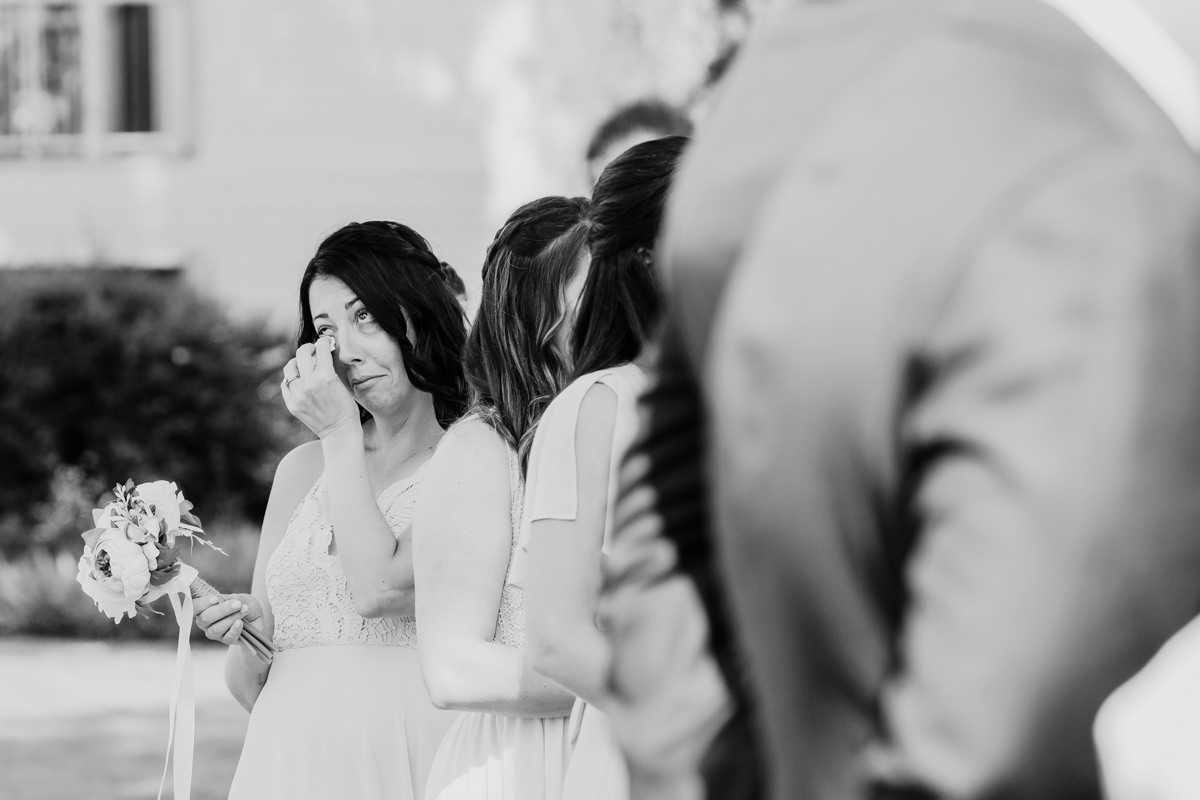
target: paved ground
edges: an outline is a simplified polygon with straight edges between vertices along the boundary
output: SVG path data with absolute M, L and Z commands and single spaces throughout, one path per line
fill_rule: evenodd
M 0 639 L 0 800 L 154 800 L 166 755 L 169 689 L 175 659 L 175 643 L 117 644 L 37 639 Z M 202 646 L 193 649 L 197 698 L 195 763 L 192 796 L 194 800 L 224 800 L 236 764 L 248 717 L 225 690 L 222 675 L 224 648 Z M 169 776 L 164 797 L 171 796 Z

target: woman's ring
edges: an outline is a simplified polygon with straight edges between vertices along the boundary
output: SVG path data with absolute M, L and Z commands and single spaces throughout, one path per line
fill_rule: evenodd
M 286 389 L 290 384 L 292 382 L 299 379 L 300 375 L 295 375 L 293 376 L 285 377 L 283 384 Z

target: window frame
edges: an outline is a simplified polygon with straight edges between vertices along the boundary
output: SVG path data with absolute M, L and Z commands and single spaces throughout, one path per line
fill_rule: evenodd
M 75 6 L 79 14 L 81 97 L 81 131 L 76 133 L 0 133 L 0 160 L 58 158 L 98 158 L 144 154 L 188 154 L 191 150 L 191 90 L 189 21 L 190 5 L 188 0 L 133 0 L 133 4 L 151 6 L 151 88 L 155 130 L 140 132 L 109 131 L 114 99 L 112 51 L 105 16 L 114 6 L 130 4 L 130 0 L 0 0 L 0 7 L 34 10 L 20 15 L 22 86 L 35 76 L 42 63 L 39 20 L 48 6 Z

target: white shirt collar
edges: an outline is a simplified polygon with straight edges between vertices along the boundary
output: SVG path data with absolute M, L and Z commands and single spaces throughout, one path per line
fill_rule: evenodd
M 1133 0 L 1043 0 L 1067 16 L 1117 61 L 1170 118 L 1193 148 L 1200 151 L 1200 69 L 1183 49 L 1142 6 Z

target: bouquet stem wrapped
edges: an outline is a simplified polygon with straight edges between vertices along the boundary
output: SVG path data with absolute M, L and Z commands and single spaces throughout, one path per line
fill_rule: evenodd
M 275 649 L 271 641 L 255 626 L 251 623 L 244 623 L 239 639 L 244 644 L 264 663 L 270 663 L 272 659 Z M 192 598 L 198 600 L 202 598 L 222 594 L 201 577 L 197 576 L 189 585 L 189 590 Z

